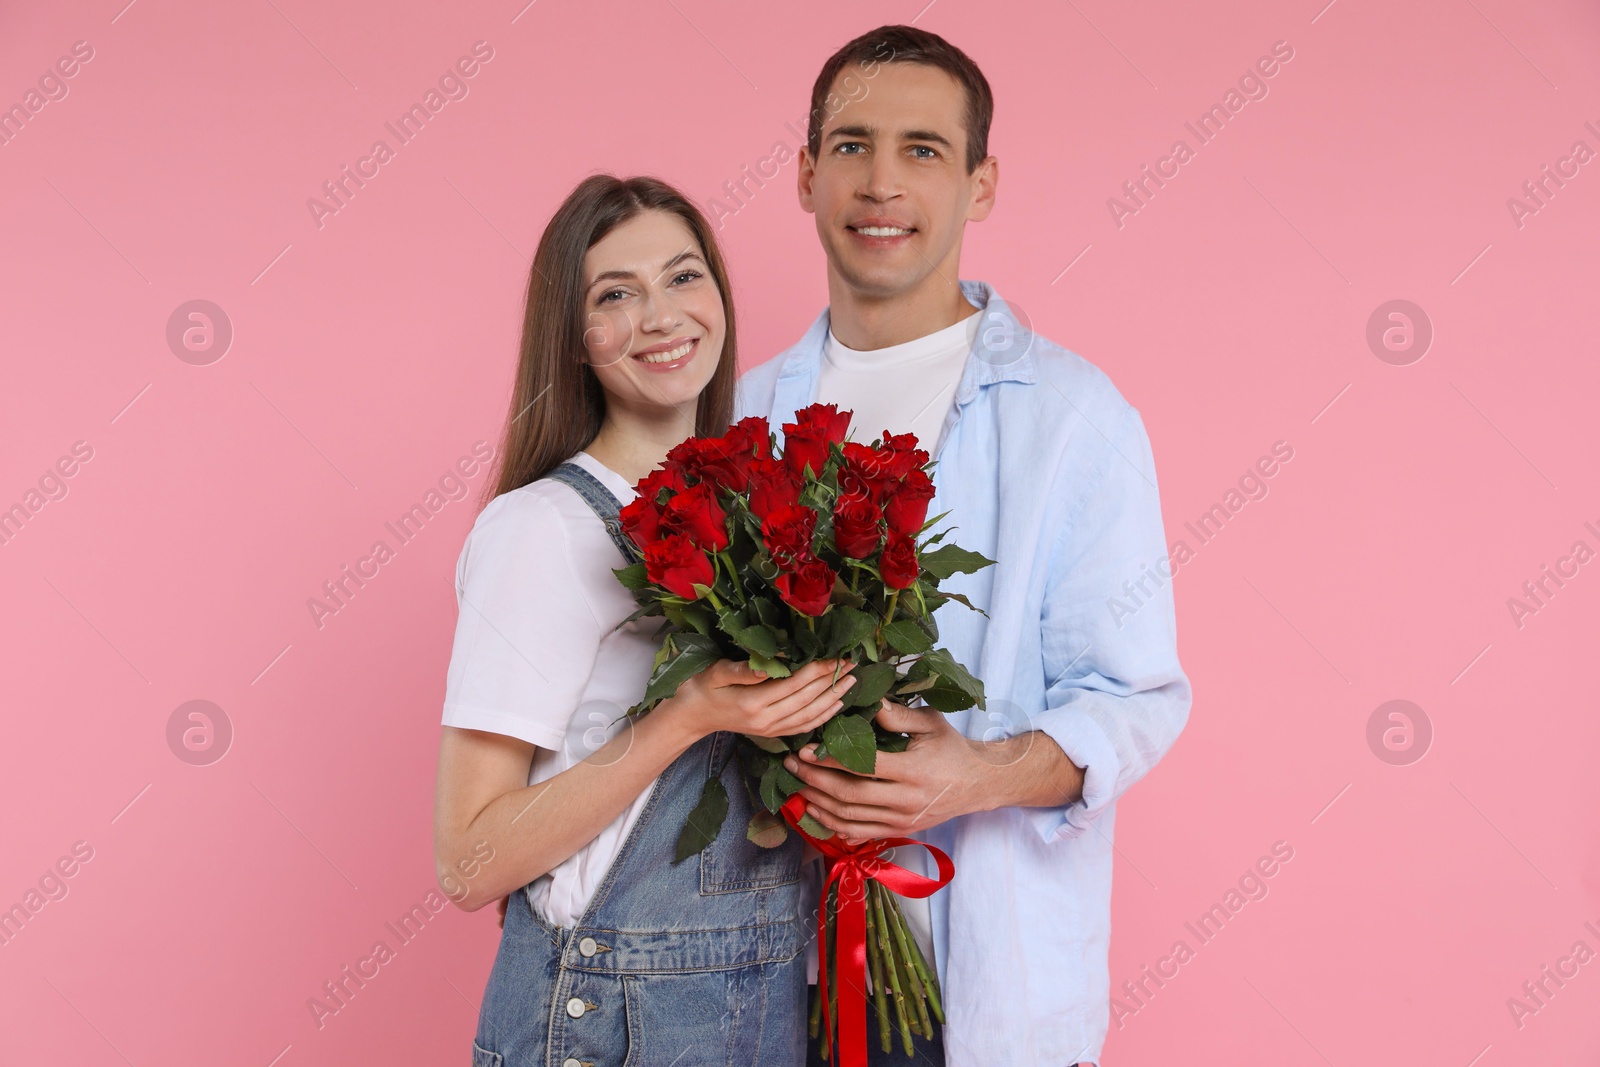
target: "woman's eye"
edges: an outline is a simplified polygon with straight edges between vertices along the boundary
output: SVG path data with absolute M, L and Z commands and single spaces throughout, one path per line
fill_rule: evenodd
M 610 302 L 612 296 L 621 296 L 626 294 L 621 290 L 611 290 L 602 295 L 596 302 L 602 304 Z
M 679 273 L 674 279 L 675 284 L 681 280 L 686 278 L 692 280 L 702 276 L 698 271 L 690 270 L 686 270 Z

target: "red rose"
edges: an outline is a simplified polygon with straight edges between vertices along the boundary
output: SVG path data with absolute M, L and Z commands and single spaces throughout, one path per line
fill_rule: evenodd
M 762 521 L 762 536 L 769 553 L 780 568 L 788 569 L 811 557 L 816 515 L 812 508 L 801 505 L 778 507 Z
M 658 505 L 660 495 L 663 490 L 680 491 L 688 487 L 682 471 L 676 465 L 656 467 L 634 487 L 639 496 L 653 505 Z
M 891 531 L 879 560 L 879 570 L 885 584 L 894 589 L 905 589 L 915 583 L 920 573 L 920 565 L 917 559 L 914 541 L 911 537 Z
M 839 468 L 837 474 L 837 482 L 839 493 L 843 495 L 862 497 L 868 499 L 876 505 L 881 505 L 885 489 L 884 484 L 867 479 L 856 466 L 846 463 Z
M 795 413 L 797 422 L 783 424 L 784 440 L 783 459 L 790 470 L 802 477 L 808 465 L 815 476 L 820 474 L 828 458 L 830 444 L 843 442 L 852 416 L 850 412 L 839 413 L 835 404 L 813 404 Z
M 696 583 L 708 587 L 714 585 L 714 572 L 709 556 L 695 547 L 685 534 L 670 534 L 644 547 L 644 553 L 647 576 L 651 582 L 664 587 L 677 596 L 691 600 L 700 599 L 693 587 Z
M 883 447 L 891 456 L 890 463 L 891 477 L 897 480 L 906 476 L 913 470 L 923 467 L 929 462 L 929 454 L 917 446 L 918 442 L 916 436 L 911 433 L 895 435 L 885 429 L 883 437 Z
M 812 557 L 801 561 L 795 569 L 780 574 L 774 584 L 782 600 L 801 613 L 810 616 L 820 616 L 828 608 L 837 577 L 834 571 L 823 561 Z
M 767 419 L 761 416 L 749 416 L 734 424 L 725 437 L 742 451 L 747 453 L 756 459 L 772 459 L 771 433 Z
M 884 509 L 891 533 L 909 536 L 919 532 L 925 522 L 929 504 L 934 494 L 934 486 L 932 480 L 926 472 L 919 469 L 911 471 L 901 483 L 890 490 Z
M 727 548 L 729 544 L 725 512 L 718 503 L 713 485 L 703 482 L 675 494 L 665 505 L 661 525 L 670 532 L 686 534 L 698 549 L 715 552 Z
M 720 440 L 715 438 L 689 437 L 681 441 L 667 453 L 665 465 L 668 469 L 677 472 L 686 484 L 703 480 L 705 466 L 719 457 L 721 446 Z
M 760 459 L 771 459 L 771 437 L 765 417 L 749 416 L 736 424 L 721 438 L 706 438 L 696 454 L 700 478 L 732 492 L 746 492 L 753 464 Z
M 833 536 L 835 545 L 842 556 L 864 560 L 876 550 L 881 536 L 880 522 L 882 517 L 880 509 L 866 496 L 841 494 L 836 502 L 833 514 Z
M 624 532 L 641 550 L 660 536 L 661 508 L 645 497 L 640 496 L 620 509 L 619 517 Z
M 848 441 L 841 448 L 845 461 L 868 481 L 881 482 L 887 478 L 894 477 L 893 468 L 895 462 L 894 453 L 888 450 Z
M 751 512 L 759 519 L 764 519 L 777 509 L 798 504 L 802 483 L 782 462 L 769 458 L 755 460 L 751 465 L 749 484 L 749 504 Z

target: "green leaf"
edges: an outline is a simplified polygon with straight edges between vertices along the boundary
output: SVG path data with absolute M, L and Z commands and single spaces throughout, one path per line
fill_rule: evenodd
M 713 610 L 708 604 L 696 601 L 682 606 L 681 613 L 688 625 L 687 628 L 703 636 L 710 637 L 714 635 L 716 627 L 716 617 Z
M 807 660 L 819 658 L 822 648 L 821 639 L 805 622 L 799 621 L 794 630 L 794 639 L 803 656 Z
M 973 699 L 979 706 L 983 706 L 983 687 L 981 682 L 970 674 L 965 667 L 956 661 L 951 653 L 944 649 L 935 649 L 920 658 L 919 664 L 926 664 L 925 669 L 937 672 L 941 677 Z
M 628 623 L 647 616 L 663 616 L 663 610 L 660 603 L 651 603 L 640 607 L 619 623 L 613 629 L 619 629 Z
M 815 839 L 827 839 L 833 837 L 835 832 L 821 824 L 808 811 L 800 817 L 798 821 L 799 827 Z
M 777 782 L 777 771 L 782 770 L 782 764 L 773 759 L 767 766 L 760 776 L 759 790 L 762 803 L 769 812 L 777 813 L 786 798 L 780 793 Z
M 848 769 L 856 773 L 866 775 L 872 774 L 875 766 L 876 740 L 871 724 L 861 716 L 849 714 L 839 714 L 827 722 L 823 729 L 824 740 L 832 756 Z
M 643 562 L 620 568 L 614 568 L 613 572 L 624 586 L 631 590 L 637 591 L 650 588 L 651 584 L 646 574 L 646 568 Z
M 736 637 L 740 646 L 751 653 L 757 653 L 769 659 L 776 659 L 782 650 L 776 633 L 769 626 L 759 624 L 744 628 Z
M 715 655 L 720 654 L 721 649 L 716 639 L 712 636 L 691 632 L 682 632 L 674 635 L 673 640 L 678 649 L 686 651 L 691 650 L 704 652 Z
M 673 696 L 683 682 L 708 667 L 720 657 L 714 652 L 708 652 L 696 649 L 680 652 L 653 673 L 644 693 L 643 702 L 647 703 Z
M 752 652 L 749 657 L 749 661 L 752 667 L 765 673 L 769 679 L 787 677 L 792 673 L 789 667 L 780 661 Z
M 916 619 L 901 619 L 882 626 L 882 632 L 891 647 L 903 654 L 916 654 L 925 652 L 932 648 L 932 640 Z
M 942 591 L 927 598 L 933 610 L 946 601 L 956 601 L 988 618 L 987 612 L 973 604 L 964 594 Z
M 942 675 L 933 674 L 933 684 L 920 693 L 923 700 L 930 706 L 941 712 L 948 713 L 962 710 L 973 707 L 976 702 L 974 698 Z
M 700 799 L 690 814 L 677 840 L 674 864 L 700 852 L 715 839 L 727 814 L 728 798 L 725 788 L 719 778 L 708 778 L 704 786 Z
M 779 804 L 781 806 L 782 801 L 800 790 L 804 787 L 804 783 L 779 762 L 775 762 L 774 784 L 781 798 Z
M 897 677 L 896 665 L 890 661 L 866 664 L 858 664 L 852 672 L 858 680 L 847 690 L 843 698 L 846 707 L 871 707 L 875 709 Z
M 759 748 L 766 752 L 776 754 L 786 754 L 789 750 L 782 740 L 778 738 L 744 734 L 743 736 Z
M 836 656 L 847 654 L 857 648 L 876 629 L 877 621 L 873 616 L 848 605 L 840 604 L 835 606 L 830 614 L 833 618 L 833 630 L 829 647 L 830 654 Z
M 769 811 L 759 809 L 750 818 L 746 833 L 748 840 L 763 848 L 775 848 L 782 844 L 788 837 L 787 826 L 781 817 Z
M 955 545 L 945 545 L 932 552 L 924 553 L 918 557 L 923 569 L 941 580 L 957 572 L 966 573 L 974 572 L 995 563 L 979 553 L 967 550 Z

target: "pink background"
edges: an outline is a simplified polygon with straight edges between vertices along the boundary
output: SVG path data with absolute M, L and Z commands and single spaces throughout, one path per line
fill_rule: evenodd
M 1590 562 L 1519 629 L 1506 602 L 1580 539 L 1600 550 L 1594 325 L 1600 161 L 1589 163 L 1519 228 L 1506 202 L 1600 123 L 1600 12 L 1579 0 L 1195 5 L 871 3 L 763 6 L 708 0 L 630 5 L 199 3 L 11 5 L 0 18 L 0 104 L 17 100 L 80 39 L 95 55 L 0 153 L 1 508 L 19 502 L 78 440 L 94 454 L 0 551 L 5 732 L 0 908 L 16 903 L 80 840 L 94 853 L 0 953 L 0 1061 L 85 1064 L 464 1063 L 497 937 L 493 913 L 443 911 L 320 1030 L 306 1003 L 433 888 L 430 823 L 439 713 L 455 610 L 450 578 L 474 505 L 452 501 L 320 630 L 305 604 L 473 448 L 496 438 L 508 394 L 528 259 L 550 211 L 593 170 L 661 175 L 704 203 L 801 123 L 814 73 L 833 48 L 876 24 L 915 20 L 968 50 L 994 84 L 1000 206 L 969 232 L 962 277 L 988 279 L 1049 336 L 1104 367 L 1150 427 L 1171 541 L 1281 439 L 1295 456 L 1176 577 L 1182 660 L 1197 694 L 1189 726 L 1166 761 L 1120 805 L 1112 985 L 1151 965 L 1278 840 L 1295 858 L 1108 1040 L 1105 1063 L 1555 1064 L 1600 1056 L 1600 961 L 1590 961 L 1519 1028 L 1506 1001 L 1600 926 L 1594 649 L 1600 618 L 1600 562 Z M 791 343 L 825 303 L 824 267 L 810 219 L 796 207 L 792 163 L 724 224 L 749 367 Z M 305 204 L 479 39 L 494 58 L 320 230 Z M 1214 102 L 1281 39 L 1295 57 L 1135 215 L 1116 226 L 1106 203 Z M 220 304 L 236 333 L 224 358 L 203 367 L 179 360 L 165 340 L 168 317 L 193 298 Z M 218 704 L 234 728 L 225 758 L 202 767 L 179 760 L 166 739 L 173 710 L 196 698 Z M 1421 361 L 1395 367 L 1367 347 L 1367 319 L 1394 298 L 1423 307 L 1435 336 Z M 1431 748 L 1409 766 L 1380 761 L 1366 736 L 1373 709 L 1394 698 L 1416 702 L 1432 724 Z

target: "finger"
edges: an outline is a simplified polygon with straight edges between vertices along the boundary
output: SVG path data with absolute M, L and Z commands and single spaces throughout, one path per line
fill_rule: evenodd
M 837 769 L 796 760 L 790 768 L 791 757 L 785 759 L 785 766 L 806 785 L 825 793 L 841 802 L 852 802 L 865 799 L 864 787 L 872 783 L 877 783 L 877 779 L 857 774 L 843 768 Z
M 818 812 L 837 823 L 853 822 L 892 825 L 904 814 L 896 810 L 869 803 L 846 802 L 806 786 L 800 792 L 808 801 L 808 811 Z
M 832 687 L 823 699 L 814 701 L 799 713 L 785 732 L 786 735 L 799 734 L 822 728 L 830 720 L 843 709 L 844 696 L 842 692 L 835 696 L 831 695 L 837 691 L 837 687 Z
M 821 728 L 843 708 L 843 696 L 833 696 L 833 687 L 823 695 L 779 722 L 774 729 L 773 735 L 785 737 L 807 733 Z
M 938 729 L 943 714 L 935 709 L 922 707 L 914 708 L 885 699 L 875 717 L 875 721 L 885 729 L 901 733 L 929 733 Z
M 801 790 L 809 796 L 816 795 L 824 806 L 830 810 L 853 819 L 865 819 L 868 809 L 878 821 L 894 821 L 893 817 L 916 810 L 917 797 L 908 795 L 902 787 L 859 776 L 852 776 L 854 780 L 847 780 L 843 789 L 831 789 L 825 786 L 804 785 Z
M 857 679 L 853 673 L 847 673 L 836 682 L 831 682 L 831 674 L 822 670 L 813 678 L 795 690 L 774 701 L 769 707 L 770 712 L 786 720 L 802 716 L 812 704 L 819 702 L 830 704 L 841 697 Z
M 903 836 L 903 829 L 893 823 L 870 818 L 863 819 L 845 818 L 833 811 L 814 806 L 807 811 L 823 826 L 844 837 L 850 845 L 866 840 Z
M 717 682 L 719 686 L 756 684 L 770 680 L 768 675 L 754 668 L 750 661 L 723 661 Z

